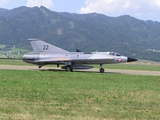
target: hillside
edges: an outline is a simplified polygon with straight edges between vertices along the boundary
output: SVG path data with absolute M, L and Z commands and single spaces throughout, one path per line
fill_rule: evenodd
M 9 10 L 1 8 L 0 8 L 0 14 L 4 13 L 5 12 Z
M 100 14 L 95 13 L 89 14 L 83 14 L 61 13 L 51 11 L 44 7 L 39 7 L 41 8 L 36 7 L 32 8 L 24 7 L 20 7 L 10 10 L 0 9 L 0 44 L 9 45 L 14 45 L 19 48 L 31 49 L 28 41 L 26 40 L 29 38 L 38 38 L 67 50 L 71 51 L 75 51 L 76 48 L 86 52 L 93 51 L 115 51 L 120 53 L 126 55 L 133 57 L 153 60 L 160 61 L 160 53 L 155 51 L 160 49 L 160 33 L 159 35 L 160 27 L 160 22 L 146 21 L 139 20 L 130 16 L 126 15 L 118 17 L 110 17 Z

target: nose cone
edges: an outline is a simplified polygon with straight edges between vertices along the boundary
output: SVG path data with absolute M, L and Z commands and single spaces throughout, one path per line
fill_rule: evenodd
M 138 61 L 137 59 L 132 58 L 128 58 L 127 62 L 131 62 Z

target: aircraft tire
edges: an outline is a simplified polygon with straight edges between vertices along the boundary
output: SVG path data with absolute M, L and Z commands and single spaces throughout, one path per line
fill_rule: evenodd
M 65 70 L 67 71 L 71 71 L 72 73 L 73 69 L 70 67 L 72 66 L 66 66 Z
M 100 68 L 100 73 L 104 73 L 105 69 L 104 71 L 104 68 Z
M 44 65 L 39 65 L 38 68 L 40 68 Z

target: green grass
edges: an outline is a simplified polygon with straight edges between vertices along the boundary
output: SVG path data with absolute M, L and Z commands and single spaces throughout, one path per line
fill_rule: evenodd
M 103 66 L 107 69 L 117 69 L 132 70 L 138 70 L 153 71 L 160 71 L 160 62 L 158 66 L 158 64 L 149 64 L 151 65 L 143 64 L 113 64 L 105 65 Z
M 13 47 L 9 48 L 6 50 L 5 47 L 7 46 L 3 45 L 0 45 L 0 48 L 3 50 L 0 50 L 0 57 L 4 57 L 15 58 L 22 58 L 22 57 L 24 54 L 29 52 L 29 50 L 21 49 Z M 8 53 L 8 56 L 3 56 L 3 52 Z
M 24 60 L 20 60 L 8 59 L 0 59 L 0 65 L 21 65 L 19 66 L 23 65 L 27 65 L 28 66 L 32 64 L 28 64 L 24 62 L 22 61 Z
M 153 76 L 136 76 L 130 75 L 108 74 L 103 74 L 83 72 L 62 72 L 40 71 L 26 71 L 0 70 L 0 119 L 45 119 L 68 120 L 91 120 L 89 119 L 96 120 L 108 119 L 112 120 L 123 119 L 127 120 L 140 119 L 150 120 L 153 119 L 160 119 L 160 81 L 159 77 Z
M 0 48 L 3 49 L 7 46 L 5 45 L 0 44 Z

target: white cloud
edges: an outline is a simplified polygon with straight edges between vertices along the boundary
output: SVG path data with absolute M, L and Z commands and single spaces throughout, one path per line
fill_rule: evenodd
M 90 13 L 95 12 L 105 14 L 109 16 L 116 16 L 125 15 L 138 16 L 142 16 L 144 13 L 146 17 L 148 13 L 149 14 L 160 14 L 160 0 L 86 0 L 85 3 L 86 6 L 82 8 L 81 7 L 80 13 Z
M 133 0 L 94 0 L 94 2 L 93 2 L 90 0 L 86 0 L 85 5 L 86 3 L 86 7 L 82 8 L 81 7 L 81 11 L 80 9 L 81 13 L 88 13 L 95 12 L 102 13 L 110 15 L 116 15 L 123 14 L 126 10 L 130 9 L 135 10 L 137 9 L 137 3 L 132 1 Z
M 30 7 L 39 6 L 37 7 L 44 6 L 48 8 L 49 8 L 53 7 L 53 3 L 52 0 L 27 0 L 27 5 L 26 6 Z
M 156 5 L 160 7 L 160 0 L 155 0 Z
M 4 5 L 3 4 L 8 0 L 0 0 L 0 7 Z

